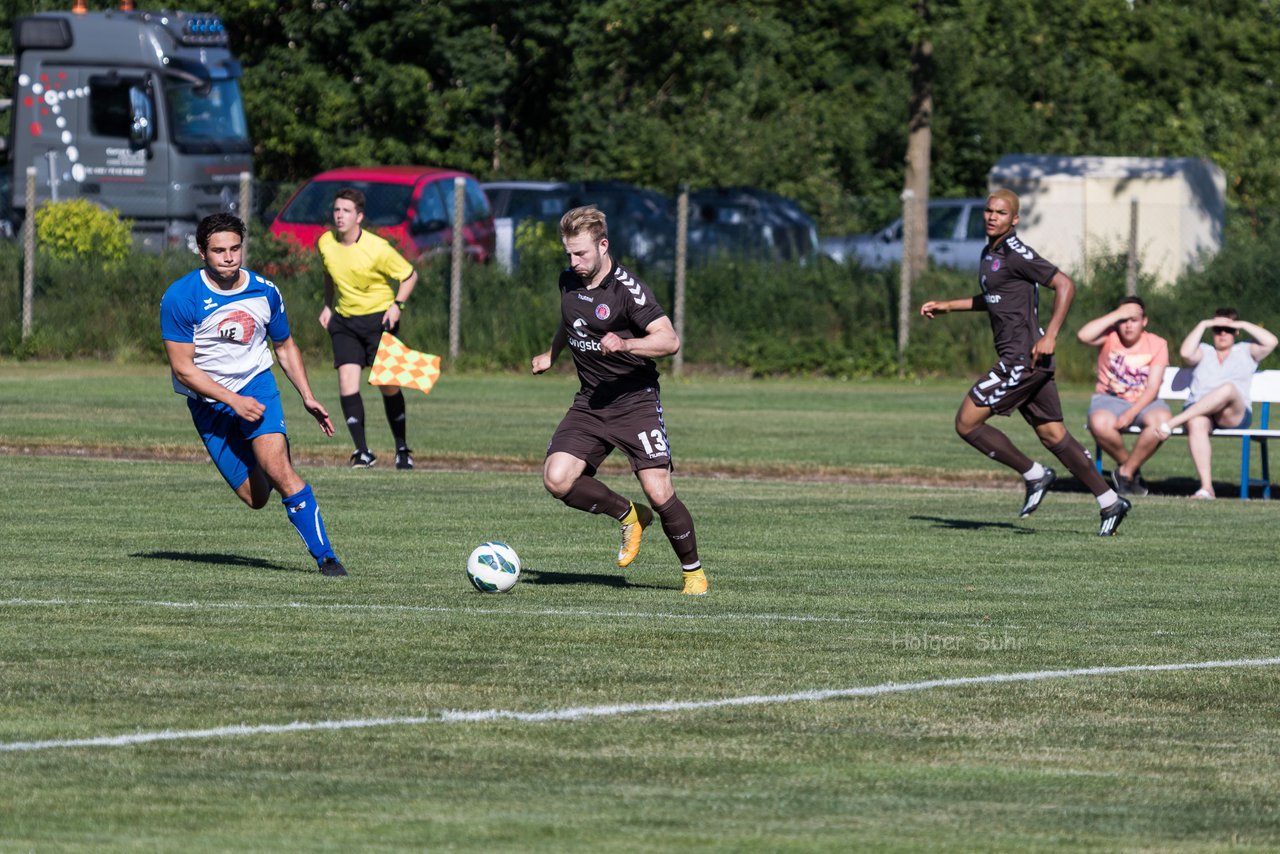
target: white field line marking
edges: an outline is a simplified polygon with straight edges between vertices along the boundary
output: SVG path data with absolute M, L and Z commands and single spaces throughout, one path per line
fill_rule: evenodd
M 810 623 L 867 624 L 901 624 L 920 625 L 920 621 L 884 620 L 875 618 L 757 613 L 692 613 L 605 611 L 561 609 L 456 608 L 443 606 L 332 604 L 297 602 L 262 603 L 153 601 L 149 600 L 121 601 L 89 599 L 14 599 L 0 600 L 0 607 L 79 607 L 88 606 L 226 610 L 253 610 L 286 609 L 358 612 L 396 612 L 442 614 L 474 614 L 525 617 L 568 617 L 691 620 L 711 620 Z M 927 625 L 955 625 L 972 626 L 974 621 L 936 620 Z M 1019 629 L 1025 626 L 1001 623 L 1000 629 Z
M 706 700 L 679 701 L 576 707 L 530 712 L 494 709 L 471 711 L 445 711 L 425 716 L 357 719 L 280 724 L 240 725 L 196 730 L 141 732 L 125 735 L 56 740 L 0 743 L 0 753 L 88 747 L 123 747 L 155 742 L 328 730 L 336 730 L 445 723 L 479 723 L 508 720 L 532 723 L 578 720 L 636 714 L 682 712 L 741 706 L 823 701 L 832 699 L 876 696 L 944 688 L 1027 682 L 1133 673 L 1143 673 L 1280 666 L 1280 657 L 1267 658 L 1148 665 L 1102 666 L 1064 670 L 1033 671 L 897 683 L 841 689 L 831 689 L 769 695 L 753 695 Z

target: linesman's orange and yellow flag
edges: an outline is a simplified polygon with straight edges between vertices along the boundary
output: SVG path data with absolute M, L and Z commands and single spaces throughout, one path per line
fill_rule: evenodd
M 398 386 L 408 388 L 416 388 L 426 393 L 430 392 L 440 374 L 440 357 L 411 349 L 396 337 L 383 331 L 369 378 L 369 384 L 377 386 Z

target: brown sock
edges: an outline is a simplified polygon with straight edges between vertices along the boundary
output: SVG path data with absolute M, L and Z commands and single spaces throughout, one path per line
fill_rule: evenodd
M 668 538 L 677 557 L 683 567 L 691 569 L 700 566 L 693 520 L 687 508 L 678 497 L 674 496 L 668 502 L 653 508 L 661 520 L 664 532 Z
M 1034 461 L 1017 449 L 1005 434 L 985 422 L 967 434 L 962 434 L 963 439 L 988 457 L 1014 470 L 1021 476 L 1033 467 Z
M 628 511 L 630 503 L 628 499 L 614 492 L 595 478 L 587 475 L 582 475 L 575 482 L 567 493 L 559 499 L 568 506 L 593 514 L 605 513 L 620 520 Z
M 1051 446 L 1046 445 L 1047 449 L 1066 466 L 1069 471 L 1097 497 L 1111 488 L 1097 471 L 1094 464 L 1083 447 L 1068 433 L 1060 443 Z

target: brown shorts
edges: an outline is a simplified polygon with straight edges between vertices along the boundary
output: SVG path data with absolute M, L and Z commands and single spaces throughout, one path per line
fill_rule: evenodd
M 977 381 L 969 391 L 969 398 L 977 405 L 990 408 L 995 414 L 1007 416 L 1016 410 L 1020 412 L 1026 420 L 1033 423 L 1063 422 L 1063 413 L 1053 371 L 1020 364 L 1011 366 L 1002 361 L 990 370 L 987 375 Z
M 583 395 L 578 395 L 557 428 L 548 445 L 547 454 L 562 452 L 587 462 L 587 475 L 594 475 L 607 456 L 616 448 L 621 449 L 629 459 L 632 471 L 650 468 L 671 467 L 672 463 L 657 387 L 625 394 L 604 407 L 594 408 L 588 405 Z

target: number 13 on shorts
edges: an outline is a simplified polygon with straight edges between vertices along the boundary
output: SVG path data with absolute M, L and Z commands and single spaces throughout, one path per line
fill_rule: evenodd
M 645 452 L 650 458 L 668 455 L 669 451 L 665 435 L 662 430 L 656 429 L 646 432 L 642 431 L 636 435 Z

